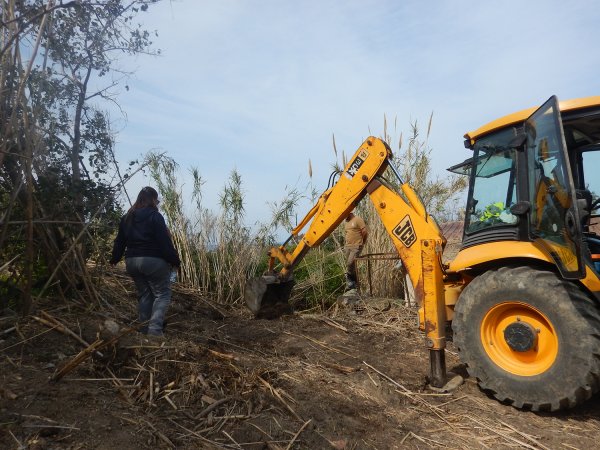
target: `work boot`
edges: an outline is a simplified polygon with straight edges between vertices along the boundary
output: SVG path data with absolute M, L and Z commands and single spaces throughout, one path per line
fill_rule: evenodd
M 142 344 L 148 344 L 160 346 L 165 340 L 165 337 L 163 333 L 159 333 L 161 334 L 148 334 L 142 337 Z

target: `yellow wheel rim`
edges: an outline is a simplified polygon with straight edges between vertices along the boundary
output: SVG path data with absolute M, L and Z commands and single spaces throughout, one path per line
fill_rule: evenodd
M 538 310 L 530 305 L 518 302 L 506 302 L 497 305 L 490 309 L 484 317 L 481 324 L 481 340 L 483 347 L 488 355 L 495 364 L 506 371 L 516 375 L 525 376 L 534 376 L 544 372 L 552 366 L 558 354 L 559 344 L 557 334 L 548 318 Z M 534 346 L 529 350 L 520 352 L 511 348 L 506 341 L 504 331 L 510 325 L 521 321 L 537 333 Z

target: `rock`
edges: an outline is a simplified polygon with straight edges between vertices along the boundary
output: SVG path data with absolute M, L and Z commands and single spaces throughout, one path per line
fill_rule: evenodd
M 428 387 L 435 392 L 444 393 L 451 393 L 458 389 L 464 382 L 464 378 L 460 375 L 455 374 L 449 371 L 447 375 L 447 380 L 446 384 L 442 387 L 438 388 L 431 386 Z
M 344 306 L 349 306 L 353 305 L 361 300 L 361 298 L 357 290 L 356 289 L 352 289 L 345 292 L 340 296 L 338 297 L 337 301 L 339 305 Z
M 3 397 L 10 400 L 14 400 L 18 398 L 18 395 L 13 392 L 7 388 L 0 388 L 0 397 Z
M 111 319 L 106 319 L 100 326 L 99 334 L 100 338 L 104 340 L 108 340 L 112 339 L 119 334 L 120 328 L 117 322 Z
M 343 440 L 330 441 L 331 444 L 334 449 L 339 450 L 345 450 L 347 447 L 347 441 L 342 439 Z
M 103 324 L 103 328 L 110 333 L 114 335 L 118 334 L 120 330 L 120 326 L 115 321 L 110 319 L 106 319 Z
M 28 441 L 28 447 L 26 447 L 30 450 L 44 450 L 48 448 L 48 445 L 46 440 L 42 437 L 37 437 L 32 439 Z

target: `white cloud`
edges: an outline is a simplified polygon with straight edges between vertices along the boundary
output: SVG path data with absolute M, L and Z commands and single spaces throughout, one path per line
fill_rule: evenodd
M 397 117 L 400 128 L 408 132 L 410 119 L 426 125 L 430 112 L 435 111 L 431 142 L 437 172 L 469 156 L 462 146 L 463 134 L 507 113 L 540 104 L 553 93 L 568 98 L 598 94 L 599 53 L 595 47 L 600 38 L 598 23 L 600 12 L 593 1 L 508 1 L 504 2 L 448 1 L 359 1 L 307 0 L 299 2 L 269 0 L 252 2 L 228 0 L 213 2 L 189 0 L 158 3 L 145 16 L 146 26 L 160 33 L 155 45 L 164 53 L 160 58 L 141 57 L 135 62 L 139 67 L 130 91 L 121 98 L 129 119 L 120 136 L 119 154 L 125 159 L 154 147 L 162 147 L 185 168 L 195 164 L 208 180 L 205 189 L 217 195 L 231 169 L 237 168 L 245 181 L 251 220 L 262 220 L 269 214 L 265 202 L 278 200 L 289 181 L 306 176 L 308 160 L 312 161 L 315 184 L 324 189 L 333 159 L 330 140 L 334 132 L 338 147 L 350 155 L 370 131 L 378 135 L 383 127 L 383 115 Z

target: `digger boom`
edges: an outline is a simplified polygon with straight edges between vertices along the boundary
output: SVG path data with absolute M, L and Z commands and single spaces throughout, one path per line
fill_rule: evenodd
M 291 289 L 293 270 L 311 247 L 317 246 L 332 233 L 365 195 L 369 197 L 392 241 L 414 287 L 417 300 L 422 307 L 424 317 L 420 327 L 425 331 L 430 352 L 432 385 L 439 387 L 445 383 L 445 325 L 446 321 L 442 256 L 445 241 L 439 228 L 411 186 L 401 180 L 391 163 L 392 152 L 385 142 L 375 137 L 368 137 L 347 164 L 337 182 L 320 196 L 317 202 L 294 230 L 288 242 L 308 226 L 306 231 L 296 246 L 288 252 L 285 244 L 269 250 L 269 275 L 261 280 L 252 279 L 245 292 L 246 303 L 258 317 L 265 308 L 281 310 L 281 305 L 286 305 Z M 401 184 L 399 191 L 384 178 L 384 173 L 389 166 Z

